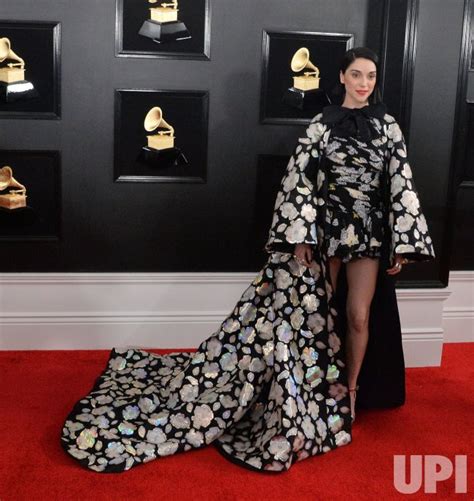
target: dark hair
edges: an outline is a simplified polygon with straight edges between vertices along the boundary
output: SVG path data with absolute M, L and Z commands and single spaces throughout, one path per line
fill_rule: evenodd
M 345 73 L 346 70 L 355 59 L 360 58 L 370 59 L 375 64 L 377 71 L 376 83 L 373 91 L 368 99 L 369 103 L 372 104 L 382 102 L 382 97 L 379 85 L 379 80 L 380 76 L 379 71 L 379 57 L 374 51 L 367 47 L 358 47 L 347 50 L 340 62 L 339 70 Z M 332 94 L 336 96 L 340 101 L 341 105 L 345 96 L 345 85 L 339 82 L 332 91 Z

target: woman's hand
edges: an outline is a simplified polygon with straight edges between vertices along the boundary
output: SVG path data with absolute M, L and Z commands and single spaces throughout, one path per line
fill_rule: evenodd
M 402 256 L 404 255 L 399 254 L 395 254 L 395 261 L 394 265 L 386 270 L 388 274 L 392 275 L 396 274 L 400 272 L 402 268 L 402 265 L 408 263 L 407 259 Z
M 310 244 L 300 243 L 295 245 L 294 256 L 299 264 L 302 264 L 306 266 L 310 266 L 312 259 L 312 250 Z

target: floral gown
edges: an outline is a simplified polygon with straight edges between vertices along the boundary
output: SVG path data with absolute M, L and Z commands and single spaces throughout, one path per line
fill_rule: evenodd
M 328 275 L 325 224 L 315 224 L 326 219 L 325 208 L 329 177 L 320 159 L 331 128 L 342 119 L 329 106 L 326 112 L 315 117 L 291 157 L 276 200 L 274 215 L 266 248 L 269 259 L 217 330 L 192 353 L 174 353 L 160 356 L 140 349 L 112 349 L 106 366 L 87 395 L 77 402 L 65 420 L 61 438 L 62 447 L 84 467 L 99 472 L 121 472 L 163 456 L 212 444 L 226 457 L 237 464 L 257 471 L 278 472 L 288 470 L 293 463 L 349 444 L 352 439 L 344 350 L 337 328 L 337 309 Z M 433 259 L 434 252 L 414 186 L 401 133 L 393 117 L 385 113 L 379 118 L 369 113 L 366 120 L 383 131 L 385 169 L 389 174 L 390 203 L 388 220 L 391 230 L 390 251 L 404 253 L 410 260 Z M 292 255 L 293 243 L 306 242 L 313 245 L 313 261 L 310 267 L 299 265 Z

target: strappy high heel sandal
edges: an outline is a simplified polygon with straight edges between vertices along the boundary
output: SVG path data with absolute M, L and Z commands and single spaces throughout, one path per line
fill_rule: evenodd
M 357 391 L 359 389 L 359 385 L 357 385 L 353 388 L 348 388 L 349 394 L 353 392 L 354 394 L 354 410 L 353 414 L 351 411 L 351 422 L 353 423 L 355 420 L 355 407 Z

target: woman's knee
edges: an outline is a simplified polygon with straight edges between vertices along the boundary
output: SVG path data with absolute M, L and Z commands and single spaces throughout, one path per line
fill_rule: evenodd
M 347 317 L 347 321 L 352 331 L 361 332 L 366 330 L 369 322 L 370 308 L 365 306 L 361 306 L 353 307 L 348 306 L 346 311 Z

